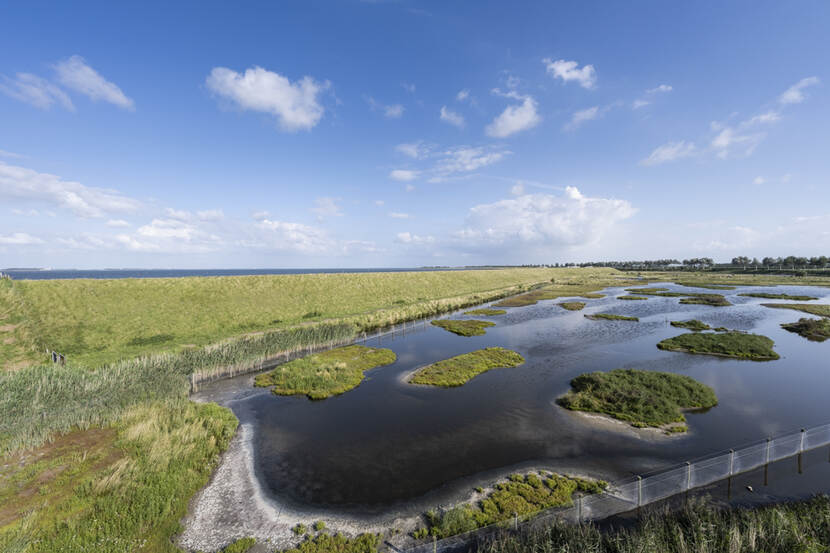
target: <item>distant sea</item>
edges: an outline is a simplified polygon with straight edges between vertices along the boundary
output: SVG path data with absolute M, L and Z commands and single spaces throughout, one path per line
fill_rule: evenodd
M 195 270 L 173 269 L 114 269 L 92 270 L 14 269 L 0 269 L 1 273 L 8 274 L 13 280 L 73 279 L 89 278 L 94 279 L 153 278 L 201 277 L 218 276 L 271 275 L 330 273 L 355 273 L 463 270 L 465 267 L 423 267 L 421 268 L 359 268 L 287 269 L 213 269 Z

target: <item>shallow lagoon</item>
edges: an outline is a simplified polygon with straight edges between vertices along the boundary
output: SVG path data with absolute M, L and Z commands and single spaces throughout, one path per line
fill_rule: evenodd
M 560 300 L 545 300 L 534 306 L 509 308 L 507 314 L 489 319 L 497 323 L 484 336 L 461 337 L 424 323 L 412 324 L 406 334 L 369 339 L 365 344 L 393 349 L 399 357 L 395 364 L 371 370 L 358 389 L 316 403 L 303 397 L 281 397 L 253 391 L 243 400 L 230 403 L 242 420 L 255 422 L 256 469 L 265 489 L 282 502 L 312 509 L 371 514 L 393 511 L 410 513 L 455 501 L 474 486 L 512 470 L 539 466 L 612 480 L 656 470 L 766 437 L 830 421 L 830 366 L 827 362 L 830 344 L 814 343 L 780 328 L 780 323 L 796 321 L 804 313 L 760 307 L 767 300 L 736 295 L 750 290 L 821 296 L 817 304 L 830 302 L 830 290 L 811 286 L 743 287 L 721 292 L 734 306 L 679 305 L 679 298 L 649 297 L 648 301 L 626 302 L 615 299 L 624 289 L 606 289 L 607 298 L 590 300 L 583 311 L 569 312 L 556 305 Z M 580 373 L 623 367 L 668 371 L 689 375 L 715 388 L 720 404 L 704 413 L 688 413 L 689 434 L 685 436 L 643 439 L 622 427 L 617 431 L 555 406 L 554 399 L 569 389 L 569 380 Z M 670 326 L 668 321 L 694 318 L 713 326 L 755 332 L 772 338 L 782 359 L 763 363 L 657 350 L 657 342 L 685 331 Z M 459 388 L 444 389 L 409 385 L 401 377 L 423 365 L 490 345 L 514 349 L 528 360 L 521 367 L 488 371 Z M 603 312 L 636 316 L 640 322 L 588 320 L 582 315 Z M 673 291 L 704 292 L 708 290 L 667 285 Z M 452 318 L 468 318 L 459 312 Z

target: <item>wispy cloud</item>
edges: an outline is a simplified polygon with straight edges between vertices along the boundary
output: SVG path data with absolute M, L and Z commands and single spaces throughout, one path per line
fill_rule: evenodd
M 449 109 L 445 106 L 442 106 L 440 110 L 440 118 L 441 120 L 459 128 L 463 128 L 465 125 L 465 121 L 463 116 Z
M 14 79 L 4 76 L 0 82 L 0 92 L 12 98 L 29 104 L 40 109 L 50 109 L 54 103 L 70 111 L 74 111 L 75 107 L 67 94 L 57 86 L 42 78 L 28 73 L 17 73 Z
M 603 116 L 607 112 L 609 108 L 601 108 L 598 106 L 593 106 L 593 107 L 577 111 L 573 113 L 570 121 L 563 126 L 563 130 L 572 131 L 578 129 L 582 124 L 588 121 L 597 119 Z
M 819 78 L 813 76 L 802 79 L 790 87 L 778 97 L 781 104 L 795 104 L 803 102 L 805 99 L 804 89 L 819 83 Z
M 388 215 L 389 217 L 399 219 L 408 219 L 412 216 L 410 214 L 401 212 L 389 212 Z
M 366 100 L 372 111 L 380 111 L 386 118 L 393 119 L 397 119 L 403 116 L 405 109 L 403 105 L 399 104 L 393 104 L 389 105 L 383 104 L 377 101 L 372 97 L 366 97 Z
M 400 169 L 394 169 L 389 174 L 389 178 L 396 181 L 405 182 L 414 180 L 418 178 L 419 172 L 414 170 Z
M 0 245 L 24 245 L 41 244 L 45 241 L 41 239 L 25 233 L 17 232 L 9 235 L 0 235 Z
M 644 166 L 651 166 L 686 158 L 694 155 L 698 152 L 693 142 L 680 141 L 678 142 L 670 142 L 660 146 L 653 150 L 649 156 L 639 163 Z
M 421 141 L 412 143 L 406 143 L 398 144 L 395 148 L 396 151 L 413 159 L 423 159 L 428 153 L 432 149 Z
M 343 214 L 339 205 L 338 204 L 338 199 L 331 197 L 320 197 L 315 199 L 315 206 L 310 211 L 316 215 L 319 220 L 326 218 L 338 216 L 342 216 Z
M 117 85 L 107 80 L 85 62 L 81 56 L 75 55 L 56 64 L 55 68 L 59 82 L 68 88 L 85 95 L 94 101 L 101 100 L 131 111 L 135 109 L 134 101 L 125 95 Z

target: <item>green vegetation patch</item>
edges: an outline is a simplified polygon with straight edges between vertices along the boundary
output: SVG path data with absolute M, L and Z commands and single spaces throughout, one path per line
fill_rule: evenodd
M 521 355 L 514 351 L 499 347 L 490 347 L 457 356 L 431 364 L 418 370 L 410 379 L 410 383 L 446 387 L 461 386 L 476 376 L 495 368 L 509 368 L 518 366 L 524 363 L 525 359 Z
M 539 301 L 579 296 L 591 299 L 604 296 L 596 292 L 606 287 L 632 285 L 639 281 L 632 278 L 621 277 L 619 273 L 596 273 L 586 272 L 584 268 L 568 273 L 557 273 L 557 277 L 553 279 L 551 284 L 538 289 L 505 299 L 495 304 L 496 307 L 519 307 L 533 305 Z M 562 274 L 564 278 L 560 278 L 558 274 Z
M 255 378 L 255 385 L 262 387 L 274 386 L 273 393 L 280 395 L 288 395 L 303 394 L 314 400 L 323 399 L 335 395 L 341 394 L 358 386 L 364 377 L 364 371 L 396 362 L 396 354 L 389 349 L 373 348 L 360 345 L 350 345 L 311 355 L 280 365 L 270 372 L 259 375 Z
M 822 304 L 781 304 L 763 303 L 762 306 L 770 308 L 789 309 L 800 311 L 814 315 L 825 317 L 830 317 L 830 305 Z
M 720 290 L 733 290 L 736 288 L 735 286 L 719 284 L 701 283 L 675 282 L 675 284 L 682 286 L 689 287 L 709 289 Z
M 625 291 L 633 293 L 642 295 L 643 294 L 648 294 L 650 295 L 659 293 L 669 291 L 669 288 L 661 287 L 647 287 L 643 288 L 626 288 Z
M 622 300 L 628 300 L 632 301 L 639 300 L 647 300 L 648 298 L 643 296 L 631 295 L 624 295 L 622 296 L 618 296 L 617 299 Z
M 352 538 L 348 538 L 339 533 L 333 535 L 325 533 L 321 533 L 314 537 L 309 536 L 296 547 L 282 551 L 282 553 L 376 553 L 381 543 L 381 536 L 377 534 L 371 534 L 365 533 Z
M 475 504 L 466 504 L 438 512 L 432 510 L 426 514 L 428 525 L 428 532 L 416 531 L 417 537 L 423 537 L 427 534 L 441 538 L 463 533 L 491 524 L 512 519 L 517 515 L 523 519 L 545 509 L 572 505 L 574 493 L 599 493 L 607 487 L 607 482 L 590 480 L 560 475 L 541 470 L 538 474 L 513 474 L 506 480 L 495 485 L 493 490 L 486 497 Z
M 479 316 L 495 316 L 502 315 L 507 313 L 507 311 L 502 309 L 482 308 L 465 312 L 464 314 L 468 315 Z
M 690 320 L 682 321 L 671 321 L 671 326 L 679 328 L 683 328 L 697 332 L 712 329 L 709 325 L 695 319 Z
M 431 322 L 432 325 L 437 326 L 455 334 L 468 337 L 482 335 L 486 333 L 485 328 L 495 326 L 495 323 L 490 321 L 470 320 L 439 319 Z
M 612 320 L 627 321 L 638 322 L 640 318 L 636 317 L 613 314 L 605 313 L 598 313 L 596 314 L 589 314 L 583 315 L 587 318 L 593 320 Z
M 629 423 L 636 427 L 657 427 L 672 431 L 685 431 L 686 427 L 683 409 L 709 408 L 717 405 L 717 398 L 711 388 L 685 375 L 629 369 L 618 369 L 608 372 L 596 372 L 580 375 L 571 381 L 572 390 L 557 400 L 561 406 L 571 410 L 604 414 Z
M 817 297 L 802 295 L 774 294 L 770 293 L 742 293 L 738 296 L 761 298 L 768 299 L 777 299 L 795 301 L 807 301 L 820 299 Z
M 567 310 L 572 311 L 576 311 L 581 310 L 587 305 L 583 302 L 562 302 L 558 304 L 558 305 Z
M 720 307 L 733 305 L 723 296 L 718 294 L 697 294 L 692 296 L 682 298 L 679 303 L 682 304 L 696 304 Z
M 605 297 L 605 294 L 597 293 L 587 293 L 585 294 L 581 294 L 581 296 L 580 297 L 588 299 L 600 299 Z
M 220 553 L 245 553 L 251 549 L 256 543 L 256 539 L 248 537 L 246 538 L 242 538 L 235 541 L 222 549 Z
M 721 356 L 758 361 L 774 360 L 780 357 L 773 349 L 774 343 L 770 338 L 760 335 L 734 331 L 718 333 L 687 333 L 658 342 L 657 347 L 662 350 Z
M 796 333 L 806 338 L 811 341 L 823 342 L 830 337 L 830 319 L 824 318 L 820 319 L 800 318 L 797 322 L 785 324 L 781 324 L 782 328 L 788 331 Z

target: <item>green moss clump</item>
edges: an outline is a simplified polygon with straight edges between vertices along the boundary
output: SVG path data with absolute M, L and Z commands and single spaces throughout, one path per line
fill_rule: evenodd
M 819 319 L 801 318 L 797 322 L 785 324 L 781 324 L 782 328 L 788 331 L 796 333 L 806 338 L 811 341 L 823 342 L 830 337 L 830 319 Z
M 222 549 L 220 553 L 246 553 L 250 549 L 256 544 L 256 539 L 248 537 L 239 539 Z
M 388 349 L 373 348 L 360 345 L 352 345 L 310 355 L 281 365 L 269 372 L 259 375 L 255 378 L 255 386 L 264 387 L 274 386 L 273 393 L 280 395 L 288 395 L 303 394 L 314 400 L 324 399 L 334 395 L 341 394 L 358 386 L 364 377 L 364 372 L 376 367 L 390 364 L 396 362 L 396 354 Z
M 671 326 L 691 330 L 697 332 L 712 329 L 709 325 L 695 319 L 684 321 L 671 321 Z
M 326 525 L 324 521 L 318 521 L 314 523 L 313 528 L 316 532 L 320 532 L 326 529 Z
M 668 373 L 628 369 L 618 369 L 608 372 L 595 372 L 581 375 L 571 381 L 572 390 L 557 400 L 562 407 L 573 410 L 605 414 L 638 427 L 666 427 L 670 425 L 685 428 L 685 418 L 681 409 L 706 408 L 717 405 L 717 398 L 711 388 L 687 376 Z
M 830 317 L 830 305 L 822 304 L 779 304 L 763 303 L 762 306 L 770 308 L 789 309 L 800 311 L 814 315 L 825 317 Z
M 622 300 L 647 300 L 648 298 L 643 296 L 631 295 L 625 295 L 621 296 L 618 296 L 617 299 Z
M 816 300 L 819 298 L 817 297 L 802 295 L 774 294 L 770 293 L 742 293 L 738 296 L 761 298 L 768 299 L 778 299 L 796 301 L 805 301 Z
M 638 322 L 640 318 L 636 317 L 619 315 L 615 314 L 603 313 L 598 313 L 596 314 L 589 314 L 583 315 L 587 318 L 593 320 L 612 320 L 629 321 Z
M 486 334 L 485 328 L 495 326 L 495 323 L 489 321 L 469 320 L 440 319 L 431 321 L 432 325 L 437 326 L 455 334 L 468 337 L 482 335 Z
M 567 310 L 572 311 L 576 311 L 580 310 L 584 308 L 586 304 L 583 302 L 562 302 L 558 304 L 558 305 Z
M 465 312 L 464 314 L 468 315 L 481 316 L 494 316 L 506 314 L 508 311 L 501 309 L 481 308 Z
M 292 532 L 296 535 L 305 535 L 308 531 L 306 526 L 301 523 L 299 523 L 292 528 Z
M 662 350 L 721 356 L 758 361 L 774 360 L 780 357 L 773 349 L 774 343 L 770 338 L 764 336 L 734 331 L 719 333 L 688 333 L 664 340 L 657 344 L 658 348 Z
M 524 363 L 524 358 L 516 352 L 500 347 L 490 347 L 457 356 L 431 364 L 418 370 L 410 379 L 409 383 L 446 387 L 452 387 L 461 386 L 476 376 L 495 368 L 509 368 L 518 366 Z

